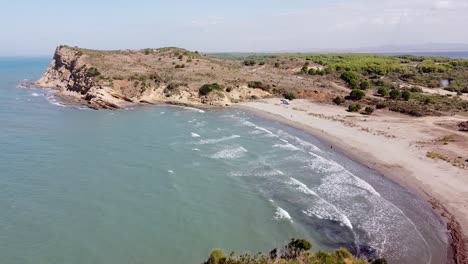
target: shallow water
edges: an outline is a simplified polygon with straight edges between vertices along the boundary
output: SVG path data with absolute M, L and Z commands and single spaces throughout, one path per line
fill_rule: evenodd
M 199 263 L 206 258 L 212 248 L 219 247 L 240 252 L 266 251 L 283 244 L 292 237 L 302 237 L 312 240 L 315 249 L 331 250 L 343 245 L 356 253 L 387 257 L 394 263 L 444 263 L 446 256 L 446 237 L 443 225 L 426 204 L 391 181 L 338 153 L 311 136 L 298 130 L 233 109 L 206 111 L 166 106 L 146 107 L 115 111 L 96 111 L 77 106 L 66 106 L 48 90 L 26 88 L 17 85 L 20 80 L 38 78 L 47 65 L 48 59 L 13 59 L 0 59 L 0 225 L 0 254 L 4 263 Z

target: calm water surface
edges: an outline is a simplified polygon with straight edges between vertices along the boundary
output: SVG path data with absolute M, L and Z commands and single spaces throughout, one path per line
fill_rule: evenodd
M 115 111 L 96 111 L 77 106 L 64 106 L 49 90 L 25 88 L 17 84 L 24 79 L 37 79 L 46 67 L 50 59 L 0 58 L 0 250 L 1 262 L 14 264 L 49 263 L 201 263 L 213 248 L 219 247 L 240 252 L 266 251 L 283 244 L 292 237 L 302 237 L 312 240 L 315 249 L 331 250 L 343 245 L 356 253 L 386 256 L 395 263 L 443 263 L 446 257 L 446 238 L 444 227 L 428 206 L 400 187 L 371 170 L 335 152 L 315 138 L 300 131 L 234 109 L 203 111 L 165 106 L 139 108 Z

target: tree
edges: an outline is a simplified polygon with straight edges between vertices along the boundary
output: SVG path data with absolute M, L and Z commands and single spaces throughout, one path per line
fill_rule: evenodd
M 369 81 L 365 80 L 366 81 L 362 81 L 360 84 L 360 88 L 363 90 L 365 90 L 371 87 L 371 83 Z
M 296 256 L 302 253 L 302 252 L 310 250 L 312 248 L 312 244 L 308 241 L 304 239 L 300 239 L 292 238 L 290 242 L 288 243 L 287 248 L 290 250 L 291 254 L 291 255 Z
M 226 257 L 224 252 L 220 249 L 216 249 L 212 251 L 208 260 L 206 263 L 209 264 L 224 264 L 226 260 Z
M 407 101 L 411 99 L 412 95 L 413 94 L 409 91 L 405 90 L 401 95 L 404 100 Z
M 353 100 L 361 100 L 366 95 L 364 91 L 357 89 L 356 89 L 352 91 L 351 92 L 349 96 L 350 99 Z
M 393 100 L 400 98 L 401 94 L 401 92 L 400 91 L 396 89 L 392 89 L 390 92 L 390 95 L 391 99 L 395 99 Z
M 377 93 L 383 97 L 387 96 L 389 94 L 389 90 L 385 87 L 382 87 L 378 88 L 378 89 Z

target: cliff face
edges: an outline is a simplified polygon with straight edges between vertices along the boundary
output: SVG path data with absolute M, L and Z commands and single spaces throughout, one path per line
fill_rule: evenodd
M 145 103 L 158 103 L 162 102 L 189 105 L 204 105 L 223 106 L 247 99 L 266 97 L 272 95 L 263 89 L 256 89 L 247 87 L 247 81 L 237 77 L 245 76 L 238 62 L 234 62 L 211 58 L 180 49 L 170 48 L 155 50 L 133 51 L 97 51 L 60 46 L 56 50 L 52 61 L 41 79 L 36 82 L 38 87 L 50 88 L 58 90 L 58 95 L 72 101 L 84 104 L 96 109 L 111 109 L 124 107 L 130 104 Z M 215 91 L 203 96 L 199 95 L 199 88 L 205 84 L 219 82 L 224 89 Z

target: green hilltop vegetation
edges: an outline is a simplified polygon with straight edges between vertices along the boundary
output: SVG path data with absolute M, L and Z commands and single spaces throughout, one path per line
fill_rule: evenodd
M 286 58 L 292 61 L 303 61 L 303 67 L 297 74 L 314 77 L 337 83 L 344 82 L 351 90 L 348 96 L 337 95 L 333 102 L 338 105 L 351 106 L 350 111 L 359 111 L 360 107 L 356 104 L 356 100 L 369 107 L 363 114 L 371 114 L 373 110 L 387 108 L 392 111 L 415 116 L 434 115 L 440 115 L 450 112 L 457 112 L 468 113 L 468 101 L 459 97 L 468 93 L 468 60 L 456 59 L 441 57 L 426 57 L 409 55 L 393 56 L 370 54 L 312 54 L 290 53 L 267 54 L 241 53 L 227 54 L 209 54 L 216 57 L 234 60 L 244 60 L 243 64 L 247 66 L 274 64 L 274 68 L 282 68 Z M 423 89 L 441 88 L 454 94 L 443 95 L 426 93 Z
M 289 243 L 280 250 L 274 249 L 267 255 L 260 253 L 253 255 L 247 254 L 237 255 L 232 251 L 228 256 L 220 249 L 213 250 L 208 259 L 208 260 L 202 264 L 387 264 L 387 260 L 383 259 L 369 260 L 357 258 L 344 248 L 341 248 L 331 253 L 320 251 L 314 253 L 310 252 L 312 245 L 309 241 L 302 239 L 298 239 L 292 238 Z

